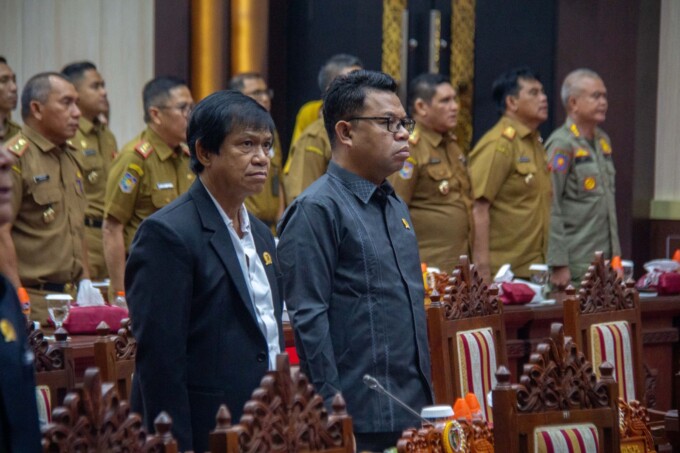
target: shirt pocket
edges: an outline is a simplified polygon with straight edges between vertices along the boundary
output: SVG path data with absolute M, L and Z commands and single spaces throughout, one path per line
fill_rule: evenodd
M 27 216 L 28 223 L 32 223 L 35 227 L 43 228 L 48 218 L 50 222 L 62 214 L 63 208 L 63 193 L 58 187 L 51 185 L 37 184 L 31 190 L 31 195 L 33 200 L 37 206 L 37 215 L 33 216 Z
M 595 196 L 601 196 L 603 193 L 603 189 L 602 184 L 605 183 L 597 165 L 594 161 L 586 161 L 582 163 L 575 164 L 574 169 L 578 187 L 578 194 L 579 198 L 587 198 Z
M 435 197 L 435 196 L 451 198 L 457 198 L 460 194 L 460 188 L 457 180 L 454 176 L 453 170 L 443 162 L 433 164 L 426 164 L 425 171 L 429 181 L 429 187 L 427 197 Z M 431 198 L 430 201 L 436 200 L 436 198 Z
M 151 195 L 151 201 L 154 207 L 158 209 L 162 208 L 168 204 L 178 196 L 176 188 L 168 189 L 159 189 L 153 188 Z

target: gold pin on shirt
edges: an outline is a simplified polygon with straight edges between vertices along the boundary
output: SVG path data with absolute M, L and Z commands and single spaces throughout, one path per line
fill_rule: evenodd
M 530 173 L 524 178 L 525 182 L 527 185 L 530 184 L 534 176 L 532 173 Z
M 87 177 L 88 181 L 92 184 L 95 184 L 97 181 L 99 177 L 98 173 L 95 171 L 93 171 L 89 173 Z
M 444 180 L 439 184 L 438 189 L 442 195 L 446 195 L 449 193 L 450 189 L 449 183 L 448 180 Z
M 54 221 L 56 213 L 55 213 L 54 209 L 50 206 L 43 212 L 43 219 L 44 223 L 48 224 Z

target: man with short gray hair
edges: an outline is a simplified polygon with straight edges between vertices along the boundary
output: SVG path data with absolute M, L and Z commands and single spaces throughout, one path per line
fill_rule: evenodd
M 610 138 L 598 126 L 605 121 L 608 105 L 606 87 L 598 74 L 588 69 L 577 69 L 567 76 L 562 84 L 561 97 L 568 116 L 565 124 L 553 132 L 546 143 L 553 183 L 553 199 L 547 263 L 552 267 L 552 283 L 558 287 L 564 287 L 570 283 L 578 285 L 587 270 L 595 251 L 603 251 L 607 258 L 621 254 L 618 233 L 615 200 L 615 172 Z

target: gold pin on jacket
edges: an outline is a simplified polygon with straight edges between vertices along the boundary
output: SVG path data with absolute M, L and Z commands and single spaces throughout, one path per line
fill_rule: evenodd
M 265 266 L 266 265 L 270 265 L 272 264 L 272 260 L 271 256 L 268 252 L 264 252 L 262 256 L 264 261 Z
M 3 318 L 0 322 L 0 332 L 3 337 L 5 342 L 11 342 L 16 341 L 16 333 L 13 326 L 9 320 Z
M 411 229 L 409 224 L 407 220 L 404 218 L 402 218 L 402 223 L 404 227 L 408 230 L 410 230 Z

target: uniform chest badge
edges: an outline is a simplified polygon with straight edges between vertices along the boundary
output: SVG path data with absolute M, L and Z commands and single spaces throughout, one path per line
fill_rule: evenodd
M 16 333 L 14 328 L 10 321 L 6 319 L 2 319 L 0 322 L 0 331 L 6 343 L 16 341 Z
M 408 161 L 405 161 L 402 168 L 399 173 L 399 176 L 403 179 L 411 179 L 413 175 L 414 169 L 414 164 L 411 162 L 407 160 Z
M 126 172 L 120 181 L 119 186 L 120 190 L 124 193 L 131 193 L 139 180 L 129 172 Z
M 594 190 L 597 186 L 597 183 L 595 177 L 591 176 L 587 177 L 586 177 L 584 181 L 583 186 L 586 191 L 590 191 Z
M 96 155 L 96 151 L 97 150 L 89 148 L 91 149 L 84 149 L 83 152 L 84 155 L 90 157 L 88 156 L 92 156 Z M 83 146 L 85 146 L 84 144 Z
M 53 206 L 49 206 L 42 214 L 44 223 L 47 224 L 51 223 L 55 219 L 56 213 L 52 207 Z
M 407 220 L 404 218 L 402 218 L 402 223 L 405 229 L 409 230 L 411 229 L 409 224 Z
M 93 171 L 89 173 L 87 177 L 88 181 L 92 184 L 94 184 L 98 181 L 99 177 L 98 173 L 95 171 Z
M 439 192 L 443 195 L 447 195 L 448 194 L 450 190 L 450 186 L 448 180 L 444 180 L 439 184 L 438 188 Z
M 263 260 L 265 265 L 270 265 L 272 264 L 272 260 L 271 256 L 268 252 L 264 252 L 262 256 Z

